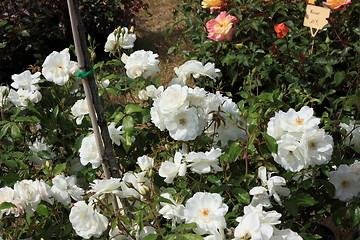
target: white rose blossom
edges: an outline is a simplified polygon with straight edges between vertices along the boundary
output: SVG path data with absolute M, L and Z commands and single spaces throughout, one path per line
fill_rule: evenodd
M 142 156 L 137 158 L 137 163 L 142 171 L 146 171 L 153 168 L 154 164 L 154 159 L 146 155 L 144 155 Z
M 115 32 L 110 33 L 105 44 L 104 51 L 107 52 L 114 53 L 122 48 L 125 49 L 130 49 L 134 47 L 134 43 L 136 39 L 136 35 L 132 33 L 129 33 L 129 29 L 126 27 L 118 27 L 118 28 L 113 31 Z
M 39 193 L 37 184 L 32 180 L 23 180 L 15 183 L 14 188 L 13 186 L 14 192 L 14 199 L 16 199 L 23 204 L 25 208 L 25 212 L 29 214 L 35 212 L 36 209 L 41 200 L 41 196 Z
M 284 229 L 280 230 L 276 228 L 274 228 L 274 232 L 272 238 L 271 236 L 270 240 L 301 240 L 303 239 L 299 234 L 295 232 L 290 229 Z
M 80 126 L 85 115 L 89 114 L 89 108 L 86 99 L 79 99 L 81 100 L 77 100 L 73 106 L 71 108 L 71 113 L 76 119 L 76 123 Z
M 114 122 L 111 122 L 108 127 L 109 132 L 112 143 L 114 143 L 119 146 L 121 142 L 119 141 L 125 141 L 125 138 L 121 135 L 125 133 L 125 131 L 120 129 L 122 129 L 122 126 L 120 126 L 116 128 Z
M 59 202 L 66 206 L 70 204 L 71 202 L 71 198 L 75 200 L 76 201 L 82 200 L 82 195 L 84 195 L 85 191 L 81 188 L 76 185 L 76 177 L 74 176 L 68 176 L 66 177 L 62 175 L 56 175 L 52 180 L 53 186 L 50 188 L 53 193 L 54 198 Z
M 125 65 L 126 73 L 129 78 L 133 79 L 137 78 L 141 76 L 144 78 L 147 78 L 155 73 L 160 71 L 159 66 L 158 68 L 159 60 L 155 59 L 158 57 L 158 54 L 155 54 L 151 51 L 138 50 L 138 51 L 133 52 L 129 57 L 125 54 L 122 55 L 121 60 Z
M 86 192 L 95 194 L 90 197 L 90 201 L 94 199 L 101 199 L 106 196 L 104 195 L 107 194 L 113 194 L 119 197 L 120 193 L 121 179 L 117 178 L 112 178 L 108 179 L 104 179 L 98 180 L 100 179 L 95 179 L 90 185 L 91 189 Z
M 184 212 L 184 216 L 186 223 L 190 223 L 195 222 L 198 227 L 194 229 L 195 233 L 200 235 L 207 234 L 215 234 L 222 233 L 226 227 L 226 222 L 224 217 L 228 210 L 228 206 L 222 202 L 222 199 L 220 195 L 216 193 L 197 192 L 191 198 L 186 201 Z
M 3 202 L 13 203 L 14 197 L 14 190 L 12 188 L 8 187 L 4 187 L 0 188 L 0 204 L 5 203 Z M 13 212 L 11 211 L 14 209 L 10 208 L 0 209 L 0 219 L 2 218 L 4 214 L 7 215 L 8 215 Z
M 102 234 L 108 227 L 108 220 L 105 216 L 98 212 L 98 210 L 92 206 L 92 203 L 86 204 L 85 201 L 77 201 L 71 209 L 69 216 L 69 219 L 71 223 L 73 228 L 76 232 L 76 234 L 86 239 L 93 237 L 99 238 Z
M 124 175 L 123 180 L 120 185 L 122 190 L 120 196 L 121 197 L 126 198 L 133 197 L 137 199 L 139 199 L 148 192 L 150 184 L 150 180 L 146 177 L 146 171 L 142 171 L 144 172 L 136 173 L 126 172 Z
M 172 183 L 175 177 L 178 176 L 185 176 L 187 167 L 186 165 L 187 164 L 182 162 L 182 158 L 183 158 L 182 154 L 180 152 L 176 152 L 172 162 L 171 159 L 168 161 L 162 162 L 162 163 L 159 169 L 159 174 L 160 176 L 166 178 L 163 180 L 167 183 Z
M 169 193 L 164 193 L 160 195 L 162 196 L 161 197 L 165 198 L 171 201 L 173 204 L 162 202 L 160 202 L 161 207 L 162 207 L 159 211 L 160 214 L 163 215 L 164 218 L 171 220 L 173 220 L 174 223 L 179 223 L 183 221 L 184 217 L 184 212 L 185 206 L 182 204 L 177 203 Z
M 189 60 L 182 65 L 178 67 L 175 67 L 174 70 L 177 76 L 178 77 L 171 80 L 170 85 L 177 84 L 184 86 L 186 85 L 187 79 L 189 79 L 191 75 L 196 79 L 200 77 L 201 76 L 206 76 L 210 78 L 215 81 L 218 76 L 219 78 L 219 74 L 220 70 L 216 68 L 214 63 L 206 63 L 204 66 L 200 61 L 194 60 Z
M 49 55 L 46 58 L 42 66 L 43 67 L 42 72 L 47 81 L 54 82 L 55 84 L 62 85 L 66 84 L 69 80 L 71 75 L 75 74 L 78 70 L 77 63 L 73 61 L 70 60 L 69 48 L 66 48 L 60 52 L 54 51 Z
M 19 74 L 15 74 L 11 76 L 11 77 L 13 81 L 10 86 L 16 89 L 22 89 L 26 90 L 31 91 L 39 90 L 40 87 L 38 85 L 41 79 L 40 78 L 41 73 L 39 72 L 37 72 L 33 74 L 28 70 L 25 71 Z
M 263 206 L 260 204 L 254 207 L 250 205 L 244 207 L 244 216 L 239 217 L 235 220 L 239 222 L 239 225 L 235 229 L 234 236 L 236 237 L 232 240 L 249 239 L 247 238 L 254 239 L 269 240 L 272 236 L 274 232 L 275 227 L 274 226 L 281 223 L 280 218 L 281 214 L 275 211 L 271 211 L 267 212 L 263 211 Z
M 360 193 L 360 184 L 359 186 L 360 177 L 350 166 L 343 164 L 342 164 L 334 171 L 329 172 L 329 180 L 335 187 L 335 194 L 334 198 L 338 199 L 345 202 L 351 200 L 355 197 Z
M 185 154 L 185 160 L 192 171 L 199 174 L 209 173 L 212 169 L 216 171 L 222 171 L 222 169 L 219 165 L 219 158 L 222 154 L 221 149 L 219 148 L 212 148 L 211 150 L 204 153 L 205 152 L 191 152 L 187 154 Z
M 80 156 L 80 160 L 81 164 L 85 166 L 89 163 L 91 163 L 93 169 L 98 168 L 101 164 L 101 157 L 98 151 L 97 145 L 95 139 L 95 134 L 91 134 L 83 138 L 81 146 L 79 150 Z

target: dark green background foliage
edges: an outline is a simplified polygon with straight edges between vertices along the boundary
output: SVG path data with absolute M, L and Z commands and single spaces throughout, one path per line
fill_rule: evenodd
M 10 82 L 10 76 L 15 73 L 19 73 L 23 71 L 31 64 L 40 63 L 49 54 L 53 51 L 60 51 L 71 44 L 73 42 L 67 4 L 66 0 L 5 0 L 0 2 L 0 82 Z M 117 26 L 128 26 L 133 24 L 135 13 L 142 9 L 149 7 L 140 0 L 82 0 L 80 4 L 83 21 L 87 33 L 100 42 L 104 42 L 108 34 L 112 32 Z

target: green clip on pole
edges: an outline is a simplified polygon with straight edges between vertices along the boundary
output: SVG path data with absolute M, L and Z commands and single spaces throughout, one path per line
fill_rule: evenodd
M 93 73 L 94 73 L 94 69 L 92 67 L 89 71 L 85 72 L 78 72 L 76 73 L 76 77 L 81 78 L 81 79 L 85 78 L 89 75 Z

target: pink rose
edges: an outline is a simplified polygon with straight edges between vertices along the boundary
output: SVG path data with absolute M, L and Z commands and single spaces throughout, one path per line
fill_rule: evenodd
M 237 30 L 233 29 L 233 24 L 237 24 L 238 20 L 235 16 L 227 15 L 227 11 L 222 11 L 216 18 L 211 20 L 206 23 L 206 27 L 208 32 L 208 38 L 218 42 L 225 41 L 231 41 L 234 33 Z

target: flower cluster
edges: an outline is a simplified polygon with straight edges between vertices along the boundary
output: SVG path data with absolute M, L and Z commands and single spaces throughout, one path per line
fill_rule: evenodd
M 231 99 L 221 95 L 220 93 L 213 94 L 208 92 L 201 88 L 191 88 L 175 84 L 165 89 L 158 97 L 154 99 L 153 106 L 151 109 L 151 121 L 161 130 L 168 130 L 171 137 L 176 140 L 186 141 L 193 140 L 203 132 L 208 135 L 214 137 L 215 142 L 221 141 L 222 146 L 227 145 L 229 140 L 237 140 L 243 138 L 246 134 L 241 125 L 242 124 L 237 105 Z
M 84 194 L 84 190 L 76 186 L 76 178 L 73 176 L 69 177 L 65 177 L 61 175 L 56 175 L 52 182 L 53 184 L 52 188 L 42 180 L 25 180 L 19 181 L 14 184 L 13 188 L 7 187 L 0 188 L 0 204 L 6 202 L 12 204 L 9 208 L 1 209 L 0 212 L 0 219 L 4 214 L 7 215 L 12 214 L 16 217 L 26 214 L 34 213 L 41 201 L 47 202 L 50 204 L 54 204 L 54 199 L 66 205 L 69 205 L 71 201 L 70 196 L 77 201 L 82 199 L 82 195 Z
M 360 197 L 360 188 L 359 184 L 360 178 L 360 161 L 356 161 L 349 166 L 345 164 L 342 164 L 334 171 L 329 172 L 329 180 L 335 187 L 335 198 L 341 201 L 349 201 L 356 197 Z
M 10 89 L 7 99 L 13 103 L 17 107 L 26 107 L 30 103 L 36 103 L 38 102 L 43 98 L 39 90 L 40 89 L 39 85 L 37 84 L 41 82 L 40 76 L 41 72 L 37 72 L 33 74 L 28 70 L 27 70 L 19 74 L 15 74 L 11 76 L 13 81 L 10 86 L 15 89 Z M 2 88 L 2 92 L 3 94 L 6 88 Z
M 297 113 L 294 109 L 290 109 L 286 113 L 282 111 L 275 113 L 275 116 L 271 118 L 268 124 L 267 133 L 276 140 L 278 147 L 277 153 L 273 153 L 274 160 L 284 168 L 293 172 L 297 172 L 310 166 L 325 164 L 329 162 L 331 158 L 333 149 L 333 140 L 331 136 L 326 133 L 323 129 L 319 129 L 318 124 L 320 123 L 320 119 L 313 116 L 313 109 L 306 106 L 304 106 Z

